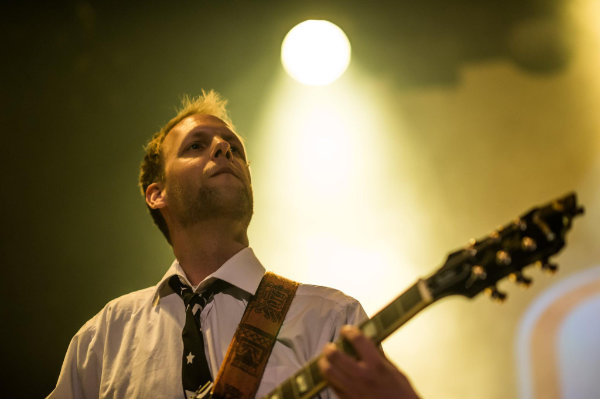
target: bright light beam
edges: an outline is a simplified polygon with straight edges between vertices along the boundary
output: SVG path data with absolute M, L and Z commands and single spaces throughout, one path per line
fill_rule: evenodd
M 396 293 L 398 281 L 411 281 L 412 268 L 408 257 L 409 249 L 418 246 L 413 237 L 419 237 L 417 230 L 421 213 L 416 211 L 409 184 L 394 184 L 395 180 L 408 181 L 410 177 L 398 177 L 404 170 L 402 160 L 411 155 L 401 146 L 392 145 L 397 137 L 389 134 L 403 129 L 397 125 L 391 128 L 381 113 L 382 107 L 369 86 L 352 75 L 339 84 L 325 88 L 310 88 L 294 84 L 290 79 L 285 79 L 271 98 L 265 102 L 266 116 L 258 129 L 262 134 L 258 141 L 253 168 L 256 210 L 252 228 L 253 246 L 269 264 L 284 267 L 275 271 L 296 280 L 333 286 L 364 300 L 366 309 L 373 311 L 385 304 L 393 295 L 385 295 L 385 287 Z M 370 283 L 378 288 L 377 293 L 361 298 Z M 394 212 L 399 203 L 403 209 Z
M 288 74 L 301 83 L 308 85 L 320 86 L 330 84 L 339 78 L 346 70 L 350 62 L 351 47 L 348 38 L 340 28 L 331 22 L 323 20 L 307 20 L 293 27 L 283 40 L 281 55 L 282 63 Z

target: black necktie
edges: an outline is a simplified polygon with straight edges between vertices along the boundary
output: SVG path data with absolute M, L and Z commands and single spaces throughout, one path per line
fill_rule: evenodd
M 214 283 L 205 291 L 201 294 L 194 293 L 191 287 L 181 282 L 180 278 L 176 274 L 169 279 L 169 284 L 173 290 L 182 298 L 186 307 L 186 321 L 182 332 L 183 344 L 184 348 L 182 358 L 182 379 L 185 396 L 188 397 L 187 390 L 191 394 L 211 380 L 211 376 L 204 350 L 204 342 L 201 329 L 200 316 L 202 309 L 212 297 L 220 285 L 220 280 Z

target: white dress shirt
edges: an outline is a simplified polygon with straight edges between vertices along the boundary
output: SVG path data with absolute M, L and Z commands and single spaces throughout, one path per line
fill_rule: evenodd
M 179 263 L 175 261 L 157 285 L 125 295 L 111 301 L 79 330 L 69 345 L 56 387 L 48 397 L 53 399 L 82 398 L 182 398 L 181 363 L 183 344 L 181 335 L 185 320 L 185 310 L 181 298 L 171 290 L 167 280 L 176 273 L 189 283 Z M 260 398 L 267 394 L 322 351 L 325 344 L 334 340 L 338 335 L 340 327 L 346 324 L 357 324 L 367 317 L 359 302 L 335 289 L 319 286 L 300 284 L 284 321 L 268 362 L 256 396 Z M 214 380 L 251 295 L 255 294 L 265 270 L 250 248 L 244 248 L 199 284 L 195 291 L 201 291 L 217 278 L 232 284 L 217 295 L 202 309 L 200 316 L 207 358 Z M 331 391 L 325 390 L 321 397 L 334 397 Z

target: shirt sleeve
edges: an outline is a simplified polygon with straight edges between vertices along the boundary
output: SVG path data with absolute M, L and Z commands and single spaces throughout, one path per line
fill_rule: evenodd
M 353 299 L 353 300 L 346 304 L 343 308 L 342 312 L 340 312 L 339 318 L 336 323 L 334 333 L 334 341 L 338 338 L 340 333 L 341 327 L 345 325 L 352 325 L 357 326 L 364 321 L 368 319 L 368 317 L 365 311 L 362 306 L 358 301 Z
M 96 341 L 96 327 L 97 317 L 96 316 L 84 325 L 72 339 L 68 348 L 55 389 L 47 396 L 47 399 L 64 399 L 79 398 L 91 399 L 99 397 L 99 386 L 101 371 L 101 360 L 94 349 L 94 344 Z
M 357 325 L 368 319 L 368 316 L 360 303 L 356 300 L 353 299 L 344 305 L 342 313 L 340 311 L 340 318 L 336 322 L 333 341 L 338 339 L 342 325 Z M 320 399 L 338 399 L 338 397 L 331 387 L 328 387 L 320 393 L 318 397 Z

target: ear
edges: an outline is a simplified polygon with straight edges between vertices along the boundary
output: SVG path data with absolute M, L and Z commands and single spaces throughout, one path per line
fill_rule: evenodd
M 164 189 L 161 183 L 154 182 L 149 185 L 146 190 L 145 194 L 145 198 L 146 202 L 151 209 L 158 209 L 166 207 L 165 194 Z

